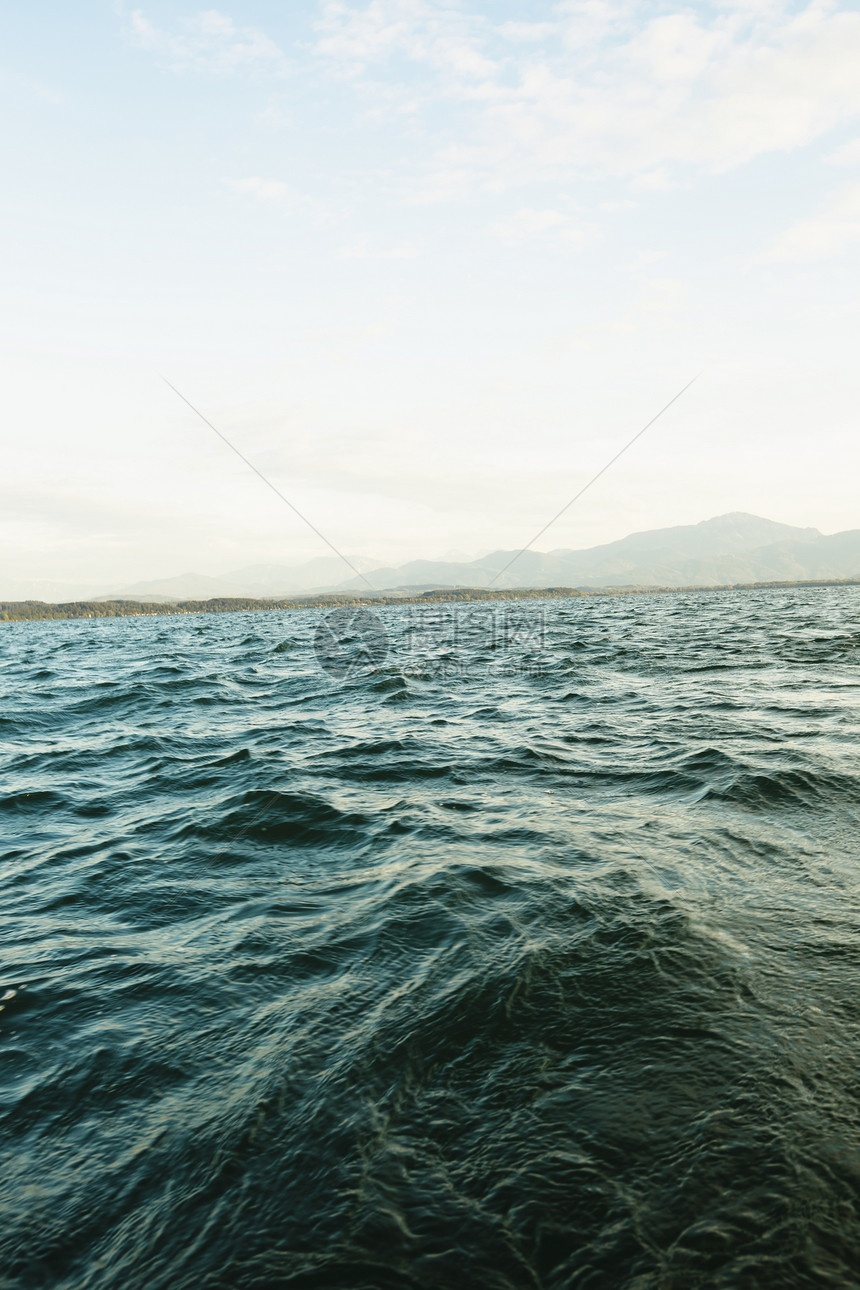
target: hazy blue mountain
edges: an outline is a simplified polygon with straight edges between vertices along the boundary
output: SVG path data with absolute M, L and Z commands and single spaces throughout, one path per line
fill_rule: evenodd
M 231 572 L 226 577 L 230 582 L 241 585 L 259 595 L 285 595 L 344 580 L 344 574 L 349 572 L 344 559 L 331 555 L 316 557 L 306 562 L 296 565 L 273 563 L 250 565 Z M 361 573 L 365 574 L 380 567 L 380 562 L 364 557 L 346 553 L 351 565 Z
M 136 599 L 168 600 L 173 599 L 204 599 L 225 596 L 281 597 L 313 590 L 320 586 L 343 580 L 349 569 L 343 560 L 333 556 L 320 556 L 300 564 L 272 563 L 250 565 L 215 577 L 192 573 L 137 583 L 121 589 L 114 595 Z M 356 569 L 363 571 L 375 569 L 379 562 L 360 556 L 349 555 L 349 560 Z
M 274 563 L 252 565 L 215 577 L 190 574 L 134 585 L 114 594 L 153 599 L 235 596 L 276 597 L 327 591 L 368 591 L 368 583 L 376 590 L 445 588 L 454 586 L 512 588 L 524 587 L 704 586 L 743 582 L 860 577 L 860 529 L 824 536 L 815 528 L 799 528 L 744 513 L 732 513 L 695 524 L 634 533 L 618 541 L 580 550 L 527 551 L 506 568 L 518 550 L 496 550 L 474 561 L 414 560 L 400 566 L 385 566 L 365 557 L 349 557 L 366 578 L 345 575 L 345 563 L 333 556 L 322 556 L 301 564 Z
M 238 596 L 244 593 L 226 577 L 214 577 L 192 573 L 187 573 L 171 577 L 136 583 L 102 595 L 97 599 L 131 599 L 161 601 L 189 599 L 206 599 L 224 596 Z
M 21 579 L 3 576 L 0 580 L 0 599 L 11 601 L 19 601 L 34 600 L 49 603 L 61 603 L 75 600 L 94 599 L 103 589 L 103 585 L 69 580 L 37 579 Z
M 727 582 L 785 578 L 853 576 L 860 568 L 860 548 L 855 552 L 850 539 L 825 559 L 826 567 L 851 568 L 851 573 L 802 572 L 816 567 L 812 552 L 846 534 L 825 539 L 817 529 L 794 527 L 744 513 L 732 513 L 693 525 L 638 532 L 615 542 L 581 550 L 528 551 L 516 558 L 510 568 L 505 568 L 517 554 L 517 549 L 493 552 L 477 561 L 462 563 L 414 561 L 400 567 L 374 570 L 372 581 L 379 586 L 395 587 L 405 585 L 527 587 L 544 586 L 713 585 Z M 341 588 L 358 589 L 356 579 L 345 579 Z M 769 572 L 772 568 L 791 572 Z M 812 563 L 804 564 L 804 554 Z

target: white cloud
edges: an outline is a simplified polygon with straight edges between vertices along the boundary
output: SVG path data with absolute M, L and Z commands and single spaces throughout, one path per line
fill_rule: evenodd
M 339 257 L 343 259 L 364 260 L 408 260 L 415 259 L 419 253 L 417 248 L 412 244 L 407 243 L 388 248 L 371 249 L 364 240 L 356 243 L 343 246 L 339 251 Z
M 246 177 L 248 178 L 224 179 L 224 184 L 238 194 L 252 197 L 262 202 L 272 202 L 282 204 L 287 201 L 290 195 L 289 187 L 281 181 L 273 180 L 266 180 L 260 177 Z
M 860 115 L 860 13 L 823 0 L 811 0 L 802 10 L 785 0 L 721 4 L 710 10 L 663 12 L 622 0 L 576 0 L 556 6 L 552 23 L 493 23 L 481 14 L 430 0 L 376 0 L 351 6 L 339 0 L 326 4 L 318 53 L 356 78 L 366 93 L 378 92 L 381 110 L 400 110 L 400 100 L 415 100 L 415 64 L 435 81 L 435 93 L 425 93 L 424 104 L 438 110 L 441 99 L 461 105 L 454 128 L 457 145 L 439 148 L 425 189 L 450 196 L 480 186 L 496 190 L 577 171 L 631 177 L 645 174 L 670 183 L 672 170 L 726 171 L 765 153 L 799 148 Z
M 849 167 L 860 166 L 860 137 L 843 145 L 825 159 L 829 164 L 841 167 Z
M 557 24 L 549 22 L 536 23 L 509 21 L 502 24 L 499 28 L 499 34 L 505 39 L 515 43 L 533 43 L 543 41 L 557 32 Z
M 511 245 L 531 239 L 550 236 L 556 240 L 560 239 L 579 246 L 589 238 L 591 230 L 583 226 L 578 226 L 566 215 L 558 210 L 522 208 L 506 219 L 492 225 L 490 231 L 504 242 Z
M 323 5 L 318 52 L 355 73 L 371 64 L 386 62 L 398 56 L 427 66 L 451 82 L 479 80 L 494 75 L 495 63 L 482 53 L 480 47 L 485 20 L 480 16 L 435 0 L 374 0 L 362 7 L 351 7 L 339 0 L 329 0 Z
M 172 32 L 155 27 L 138 8 L 130 14 L 130 35 L 133 43 L 158 55 L 175 71 L 192 70 L 229 74 L 245 70 L 281 70 L 285 63 L 283 52 L 265 33 L 254 27 L 237 27 L 232 19 L 216 10 L 200 11 L 191 17 L 181 19 Z
M 776 241 L 767 257 L 772 260 L 801 262 L 821 259 L 839 254 L 860 242 L 860 182 L 835 194 L 826 206 L 816 215 L 799 222 L 784 232 Z
M 50 85 L 26 75 L 11 72 L 5 69 L 0 69 L 0 86 L 9 86 L 15 90 L 20 91 L 28 97 L 52 106 L 62 105 L 65 101 L 65 95 Z

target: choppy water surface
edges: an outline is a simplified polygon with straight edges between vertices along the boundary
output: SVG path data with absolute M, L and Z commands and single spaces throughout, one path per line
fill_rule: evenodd
M 510 632 L 504 606 L 466 608 L 455 629 L 437 606 L 421 621 L 401 607 L 381 611 L 392 649 L 341 680 L 325 675 L 312 653 L 318 612 L 6 624 L 0 628 L 3 835 L 0 994 L 15 989 L 0 1015 L 0 1287 L 93 1290 L 520 1288 L 848 1287 L 860 1285 L 860 688 L 860 592 L 847 588 L 609 598 L 519 604 L 527 628 Z

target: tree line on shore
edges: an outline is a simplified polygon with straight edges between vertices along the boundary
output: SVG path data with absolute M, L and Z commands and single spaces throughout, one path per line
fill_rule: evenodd
M 164 603 L 127 600 L 52 603 L 37 601 L 0 601 L 0 621 L 26 621 L 129 617 L 273 610 L 330 609 L 342 606 L 359 606 L 412 605 L 482 601 L 575 598 L 612 595 L 651 594 L 780 588 L 860 585 L 860 578 L 843 579 L 744 583 L 707 587 L 671 587 L 645 586 L 590 588 L 586 589 L 562 587 L 513 589 L 453 588 L 424 591 L 409 595 L 401 594 L 359 595 L 337 594 L 279 599 L 265 599 L 220 597 L 207 600 L 188 600 Z

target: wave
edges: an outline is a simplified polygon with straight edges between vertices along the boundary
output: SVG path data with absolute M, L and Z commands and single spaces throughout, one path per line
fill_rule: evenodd
M 313 613 L 35 624 L 0 634 L 3 745 L 0 1045 L 3 1072 L 0 1261 L 2 1290 L 220 1290 L 369 1288 L 618 1286 L 853 1286 L 858 1265 L 856 1075 L 860 1046 L 855 990 L 860 898 L 856 853 L 858 786 L 856 592 L 832 590 L 597 601 L 547 605 L 544 651 L 489 649 L 480 633 L 426 654 L 449 670 L 411 676 L 405 654 L 338 680 L 316 666 Z M 400 610 L 387 607 L 383 621 L 396 645 Z

